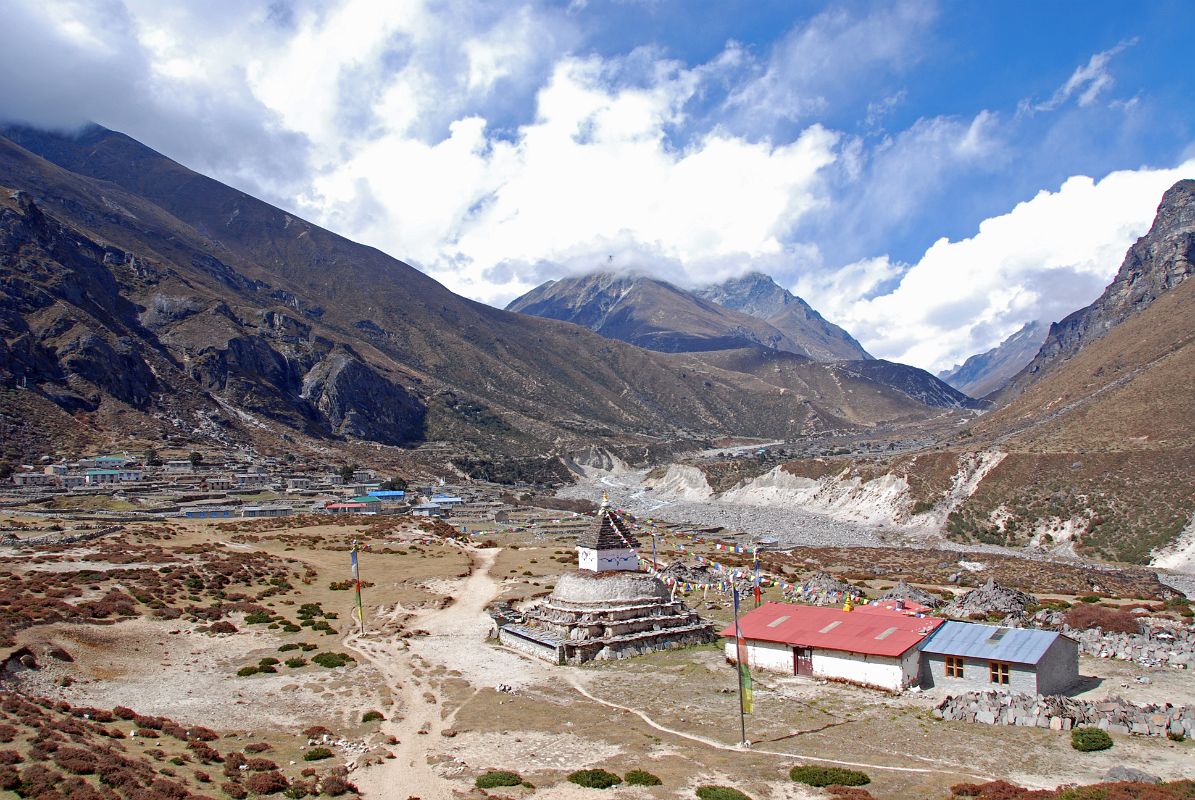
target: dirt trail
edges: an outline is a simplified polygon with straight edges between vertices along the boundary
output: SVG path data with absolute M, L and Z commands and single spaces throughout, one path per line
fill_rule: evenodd
M 360 771 L 352 777 L 363 793 L 372 798 L 405 798 L 415 795 L 423 800 L 450 800 L 454 797 L 453 784 L 437 774 L 428 763 L 429 750 L 448 722 L 441 717 L 441 693 L 424 667 L 420 678 L 413 675 L 415 657 L 402 640 L 395 638 L 388 640 L 352 635 L 345 640 L 346 645 L 363 656 L 382 672 L 394 702 L 381 729 L 385 734 L 394 736 L 400 743 L 391 748 L 396 757 L 380 766 Z M 485 648 L 484 639 L 490 623 L 482 612 L 499 591 L 498 582 L 488 573 L 500 549 L 496 548 L 472 551 L 473 571 L 451 605 L 445 608 L 426 611 L 416 616 L 409 626 L 434 631 L 437 637 L 452 639 L 456 648 Z

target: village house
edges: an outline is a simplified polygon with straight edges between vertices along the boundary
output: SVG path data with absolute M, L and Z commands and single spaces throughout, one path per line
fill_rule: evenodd
M 944 621 L 940 619 L 911 617 L 883 609 L 869 609 L 865 606 L 849 611 L 839 609 L 770 602 L 742 616 L 739 623 L 745 641 L 749 666 L 783 673 L 835 680 L 896 692 L 918 683 L 920 679 L 920 646 Z M 722 630 L 727 658 L 737 662 L 735 630 L 733 624 Z
M 286 480 L 286 490 L 289 492 L 306 490 L 310 487 L 312 482 L 310 478 L 304 477 L 291 477 Z
M 90 469 L 85 471 L 85 484 L 90 485 L 104 485 L 125 482 L 141 481 L 142 474 L 141 470 L 123 469 Z
M 16 472 L 11 477 L 14 484 L 20 486 L 48 486 L 57 484 L 55 477 L 44 472 Z
M 174 460 L 166 461 L 164 465 L 164 471 L 169 474 L 183 474 L 193 472 L 195 468 L 191 461 L 186 459 Z
M 464 501 L 461 497 L 442 493 L 437 493 L 430 498 L 430 502 L 439 505 L 443 508 L 450 509 L 454 509 L 462 505 Z
M 370 504 L 362 502 L 353 502 L 331 502 L 324 505 L 324 512 L 335 514 L 342 513 L 369 513 L 376 514 L 378 509 Z
M 292 507 L 281 505 L 273 505 L 269 506 L 243 506 L 240 511 L 240 517 L 245 518 L 281 517 L 291 515 L 293 511 Z
M 204 519 L 227 518 L 233 517 L 233 508 L 226 506 L 198 506 L 183 509 L 182 516 L 188 519 Z
M 440 517 L 444 516 L 445 511 L 439 504 L 429 502 L 419 504 L 411 507 L 410 514 L 414 516 L 431 517 Z
M 1055 631 L 1001 627 L 949 620 L 940 627 L 923 647 L 922 685 L 926 687 L 943 687 L 954 693 L 976 690 L 992 689 L 1046 695 L 1063 693 L 1078 682 L 1078 642 Z

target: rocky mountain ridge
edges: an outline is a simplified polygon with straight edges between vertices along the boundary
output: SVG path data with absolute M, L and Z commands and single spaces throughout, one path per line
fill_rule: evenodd
M 665 281 L 634 273 L 595 272 L 586 275 L 566 277 L 546 282 L 512 301 L 505 310 L 578 324 L 603 336 L 661 352 L 701 352 L 759 345 L 812 357 L 800 344 L 775 327 L 750 315 L 723 308 Z
M 938 374 L 941 380 L 972 397 L 982 398 L 1004 387 L 1009 380 L 1031 362 L 1039 351 L 1050 329 L 1046 324 L 1038 321 L 1031 321 L 991 350 L 968 357 L 964 362 Z
M 780 286 L 769 276 L 759 272 L 751 273 L 697 289 L 694 294 L 724 307 L 764 320 L 798 344 L 805 353 L 816 360 L 824 361 L 841 360 L 863 360 L 873 358 L 848 332 L 826 320 L 804 300 Z
M 1013 378 L 999 399 L 1004 400 L 1016 395 L 1072 357 L 1085 345 L 1099 338 L 1134 314 L 1146 308 L 1163 294 L 1179 286 L 1195 272 L 1195 179 L 1186 179 L 1178 182 L 1164 193 L 1151 229 L 1129 249 L 1114 279 L 1093 303 L 1053 324 L 1037 356 Z

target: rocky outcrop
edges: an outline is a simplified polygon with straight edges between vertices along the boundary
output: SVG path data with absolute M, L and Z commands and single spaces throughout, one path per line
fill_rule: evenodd
M 1013 379 L 1002 398 L 1014 396 L 1073 356 L 1085 345 L 1097 339 L 1188 279 L 1195 271 L 1195 180 L 1181 180 L 1164 194 L 1151 229 L 1130 248 L 1115 277 L 1096 301 L 1052 325 L 1039 353 L 1026 368 Z
M 1175 706 L 1168 703 L 1162 705 L 1152 704 L 1139 706 L 1118 698 L 1109 698 L 1099 703 L 1062 696 L 1048 696 L 985 691 L 946 697 L 933 711 L 935 717 L 943 720 L 1068 730 L 1077 726 L 1092 726 L 1114 733 L 1148 736 L 1165 736 L 1169 734 L 1189 738 L 1195 735 L 1195 706 Z
M 302 383 L 302 397 L 312 404 L 339 435 L 397 445 L 406 444 L 422 438 L 426 409 L 422 402 L 396 382 L 388 379 L 364 363 L 349 348 L 337 347 L 305 376 Z

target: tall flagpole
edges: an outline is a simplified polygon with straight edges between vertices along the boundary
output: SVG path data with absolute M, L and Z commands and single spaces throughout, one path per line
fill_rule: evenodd
M 746 707 L 743 678 L 743 671 L 745 667 L 743 661 L 746 654 L 746 649 L 743 645 L 743 641 L 739 621 L 739 595 L 737 587 L 732 584 L 734 616 L 734 624 L 736 640 L 736 655 L 739 691 L 740 711 L 740 727 L 741 737 L 740 746 L 749 747 L 745 731 L 745 723 Z
M 355 583 L 356 603 L 356 611 L 359 622 L 359 628 L 361 636 L 365 633 L 361 592 L 361 584 L 358 557 L 359 546 L 356 539 L 352 540 L 351 557 L 351 564 Z

